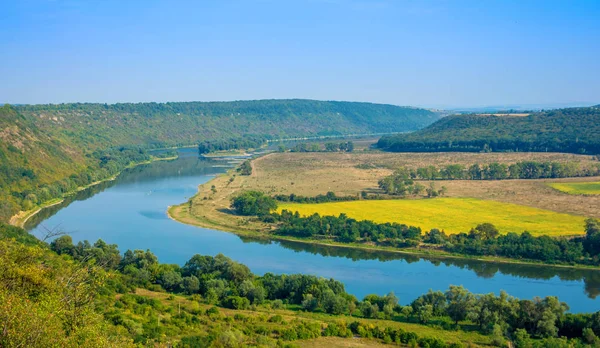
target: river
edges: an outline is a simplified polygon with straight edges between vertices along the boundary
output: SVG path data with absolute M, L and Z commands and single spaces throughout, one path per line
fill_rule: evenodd
M 182 265 L 195 254 L 215 255 L 221 253 L 248 266 L 255 274 L 274 273 L 302 273 L 334 278 L 344 283 L 348 292 L 360 298 L 369 293 L 384 294 L 393 291 L 405 305 L 430 289 L 444 291 L 451 285 L 462 285 L 474 293 L 498 293 L 503 290 L 516 297 L 529 299 L 538 296 L 557 296 L 569 305 L 572 312 L 590 312 L 600 310 L 600 301 L 595 299 L 600 292 L 600 271 L 524 265 L 501 264 L 455 259 L 432 259 L 390 253 L 308 245 L 294 242 L 272 242 L 239 237 L 231 233 L 185 225 L 169 219 L 166 214 L 167 206 L 182 203 L 196 193 L 198 185 L 225 171 L 232 164 L 225 160 L 198 159 L 196 149 L 182 149 L 178 160 L 156 162 L 127 170 L 114 181 L 102 183 L 68 198 L 61 204 L 46 208 L 28 221 L 25 228 L 39 237 L 47 229 L 60 229 L 71 234 L 74 241 L 88 240 L 92 242 L 101 239 L 108 243 L 117 244 L 122 252 L 128 249 L 150 249 L 162 262 Z

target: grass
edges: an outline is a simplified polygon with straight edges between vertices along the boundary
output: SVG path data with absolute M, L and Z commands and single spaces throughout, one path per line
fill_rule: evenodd
M 571 194 L 576 195 L 600 195 L 600 182 L 574 182 L 572 183 L 549 183 L 548 185 L 553 188 L 560 191 Z
M 238 310 L 223 308 L 219 308 L 219 312 L 225 317 L 232 317 L 236 314 L 242 314 L 248 317 L 252 317 L 263 326 L 286 327 L 288 323 L 296 321 L 313 322 L 319 323 L 324 328 L 330 323 L 359 321 L 364 325 L 375 325 L 383 328 L 388 327 L 414 332 L 420 336 L 437 337 L 449 342 L 460 342 L 464 344 L 477 347 L 490 345 L 491 337 L 477 332 L 465 329 L 459 330 L 444 330 L 437 327 L 408 322 L 378 319 L 367 319 L 343 315 L 332 315 L 324 313 L 299 311 L 296 305 L 280 309 L 275 309 L 260 305 L 256 309 Z M 178 310 L 192 312 L 200 310 L 205 311 L 214 306 L 192 300 L 188 297 L 138 288 L 135 292 L 138 295 L 158 300 L 164 305 L 163 313 L 159 314 L 163 319 L 168 317 L 170 312 L 175 314 Z M 316 339 L 291 341 L 292 344 L 302 347 L 392 347 L 392 345 L 384 345 L 381 340 L 375 339 L 357 338 L 321 337 Z M 281 315 L 285 322 L 280 324 L 266 322 L 263 320 L 274 315 Z
M 547 235 L 554 236 L 582 234 L 585 217 L 560 213 L 508 203 L 470 198 L 436 198 L 438 199 L 396 200 L 379 200 L 340 202 L 316 204 L 280 204 L 279 210 L 297 211 L 303 215 L 309 215 L 315 213 L 322 215 L 337 215 L 343 213 L 358 220 L 371 220 L 378 223 L 389 222 L 396 222 L 421 227 L 424 231 L 434 228 L 442 229 L 450 233 L 467 232 L 478 224 L 488 222 L 492 223 L 503 233 L 528 231 L 534 235 Z

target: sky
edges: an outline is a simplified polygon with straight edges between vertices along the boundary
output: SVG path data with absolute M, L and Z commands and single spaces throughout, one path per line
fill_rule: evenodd
M 503 1 L 315 0 L 118 1 L 109 0 L 69 1 L 0 0 L 0 103 L 127 102 L 206 101 L 293 98 L 359 101 L 444 108 L 495 105 L 572 104 L 600 104 L 600 1 L 507 0 Z

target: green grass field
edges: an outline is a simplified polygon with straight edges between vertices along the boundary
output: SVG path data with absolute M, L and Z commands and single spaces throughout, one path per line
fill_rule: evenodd
M 449 233 L 467 232 L 478 224 L 488 222 L 493 224 L 503 233 L 528 231 L 534 235 L 547 235 L 554 236 L 583 234 L 585 217 L 560 213 L 514 204 L 470 198 L 438 198 L 436 199 L 402 200 L 375 200 L 342 202 L 315 204 L 280 204 L 278 210 L 298 211 L 301 215 L 309 215 L 315 213 L 322 215 L 338 215 L 344 212 L 350 217 L 360 220 L 371 220 L 378 223 L 389 222 L 396 222 L 420 227 L 425 231 L 434 228 L 442 229 Z
M 600 182 L 580 182 L 576 183 L 574 182 L 572 183 L 549 183 L 548 185 L 553 188 L 557 190 L 571 194 L 583 194 L 600 195 Z

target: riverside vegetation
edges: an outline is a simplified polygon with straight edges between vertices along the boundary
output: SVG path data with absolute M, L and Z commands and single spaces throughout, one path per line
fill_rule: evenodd
M 313 345 L 325 336 L 333 337 L 339 345 L 345 340 L 365 339 L 379 344 L 397 344 L 422 347 L 503 346 L 511 342 L 517 347 L 582 347 L 595 345 L 598 341 L 600 313 L 570 314 L 566 305 L 554 297 L 529 300 L 514 298 L 505 293 L 480 295 L 472 293 L 460 286 L 452 286 L 445 292 L 428 292 L 404 307 L 392 292 L 384 296 L 370 295 L 360 300 L 345 292 L 343 284 L 334 280 L 302 275 L 253 275 L 248 268 L 221 255 L 211 256 L 194 255 L 184 266 L 161 264 L 150 251 L 130 250 L 121 255 L 116 245 L 109 245 L 100 240 L 93 244 L 86 241 L 73 244 L 69 235 L 60 236 L 49 245 L 39 241 L 19 228 L 0 224 L 1 325 L 0 344 L 9 347 L 25 343 L 29 346 L 164 346 L 187 347 L 302 346 L 304 341 Z

